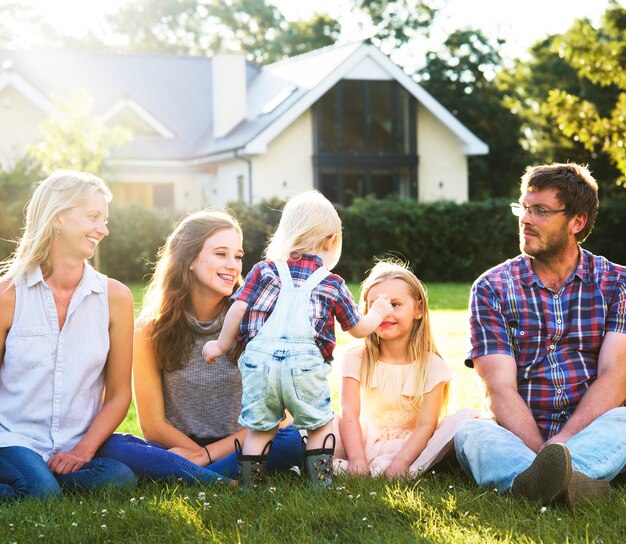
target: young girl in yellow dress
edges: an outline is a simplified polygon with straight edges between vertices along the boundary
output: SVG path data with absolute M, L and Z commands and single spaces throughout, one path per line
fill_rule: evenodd
M 339 424 L 341 439 L 335 451 L 335 470 L 358 474 L 384 475 L 388 477 L 413 477 L 436 464 L 452 449 L 454 432 L 461 422 L 479 415 L 476 410 L 466 409 L 445 418 L 449 383 L 454 372 L 440 357 L 432 335 L 426 293 L 422 284 L 406 265 L 393 261 L 383 261 L 376 265 L 362 284 L 362 300 L 367 308 L 381 294 L 388 294 L 394 310 L 365 341 L 364 345 L 353 348 L 346 353 L 342 366 L 341 419 Z

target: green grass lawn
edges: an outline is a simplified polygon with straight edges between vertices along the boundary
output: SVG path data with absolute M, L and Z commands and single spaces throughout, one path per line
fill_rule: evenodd
M 333 489 L 323 493 L 311 493 L 305 479 L 292 475 L 276 475 L 269 478 L 268 486 L 257 493 L 243 495 L 236 489 L 200 485 L 164 484 L 145 484 L 131 491 L 114 491 L 41 502 L 27 500 L 16 504 L 0 506 L 0 543 L 60 542 L 65 543 L 102 542 L 197 542 L 320 543 L 368 542 L 532 543 L 622 543 L 626 532 L 626 490 L 623 486 L 614 488 L 609 496 L 582 502 L 573 512 L 558 506 L 545 507 L 496 493 L 493 489 L 479 488 L 456 467 L 445 467 L 409 482 L 367 478 L 336 477 Z M 467 340 L 467 299 L 469 285 L 432 284 L 428 286 L 437 343 L 444 357 L 458 372 L 452 386 L 451 409 L 482 404 L 482 389 L 475 373 L 463 366 Z M 126 432 L 140 432 L 132 408 L 122 427 Z M 339 354 L 352 341 L 341 333 L 338 348 Z M 332 375 L 337 395 L 338 374 L 336 362 Z M 142 286 L 135 284 L 132 288 L 138 301 Z

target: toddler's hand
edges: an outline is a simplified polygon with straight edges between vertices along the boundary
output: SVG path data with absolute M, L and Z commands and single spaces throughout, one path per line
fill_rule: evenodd
M 393 307 L 387 294 L 381 293 L 372 304 L 371 309 L 375 311 L 384 319 L 393 312 Z
M 217 339 L 206 343 L 203 348 L 202 353 L 204 360 L 209 364 L 215 364 L 217 357 L 221 356 L 223 353 L 219 347 Z

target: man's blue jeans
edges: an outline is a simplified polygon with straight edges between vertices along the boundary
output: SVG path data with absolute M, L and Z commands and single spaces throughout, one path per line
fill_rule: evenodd
M 528 468 L 535 458 L 537 454 L 527 447 L 516 435 L 501 427 L 494 420 L 476 419 L 464 423 L 455 434 L 455 447 L 458 460 L 464 471 L 472 476 L 479 485 L 494 487 L 501 493 L 510 489 L 516 476 Z M 573 469 L 595 479 L 611 480 L 621 473 L 626 471 L 626 406 L 610 410 L 596 419 L 587 427 L 566 442 L 571 454 Z
M 169 451 L 158 444 L 146 441 L 133 435 L 115 433 L 98 451 L 98 455 L 118 460 L 130 467 L 137 477 L 156 481 L 168 479 L 175 479 L 187 482 L 214 482 L 227 479 L 237 479 L 238 473 L 237 454 L 233 453 L 205 467 L 197 465 L 180 456 Z M 303 452 L 300 433 L 291 426 L 279 430 L 273 441 L 267 460 L 267 471 L 287 470 L 293 466 L 300 466 L 303 458 Z
M 47 464 L 39 454 L 28 448 L 18 446 L 0 447 L 0 501 L 21 498 L 29 496 L 39 498 L 60 497 L 63 491 L 75 492 L 104 487 L 110 485 L 118 487 L 133 486 L 137 480 L 130 469 L 122 463 L 111 459 L 101 458 L 95 458 L 80 469 L 65 475 L 56 475 L 49 469 Z

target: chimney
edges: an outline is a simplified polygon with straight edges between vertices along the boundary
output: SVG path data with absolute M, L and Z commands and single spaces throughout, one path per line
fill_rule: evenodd
M 216 139 L 225 136 L 246 117 L 247 90 L 246 85 L 246 58 L 243 52 L 228 51 L 215 54 L 212 58 L 213 134 Z

